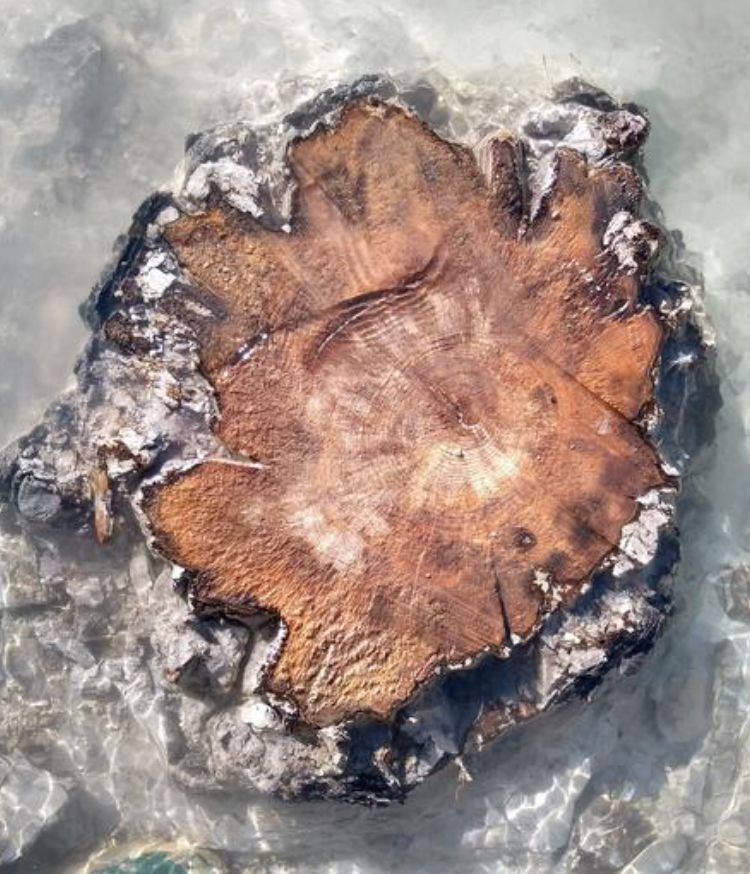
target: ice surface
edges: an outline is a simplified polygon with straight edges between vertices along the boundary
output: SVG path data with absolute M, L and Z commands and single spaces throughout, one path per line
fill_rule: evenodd
M 374 70 L 447 81 L 446 93 L 457 118 L 506 118 L 523 95 L 537 94 L 568 75 L 581 75 L 650 109 L 653 127 L 647 158 L 653 194 L 665 209 L 667 226 L 680 227 L 706 279 L 706 306 L 717 330 L 724 400 L 716 449 L 693 476 L 683 510 L 685 558 L 678 586 L 679 612 L 642 671 L 613 685 L 588 707 L 574 707 L 502 741 L 478 759 L 436 777 L 399 809 L 361 811 L 327 805 L 290 806 L 241 796 L 228 802 L 187 796 L 166 780 L 158 741 L 165 733 L 154 713 L 154 688 L 132 685 L 126 706 L 136 717 L 127 731 L 109 734 L 89 716 L 89 704 L 117 716 L 113 679 L 91 662 L 91 653 L 112 647 L 118 685 L 126 681 L 143 645 L 122 626 L 102 619 L 101 605 L 123 585 L 135 586 L 145 604 L 150 580 L 144 557 L 102 581 L 78 567 L 75 580 L 55 579 L 23 555 L 0 553 L 0 709 L 7 694 L 20 695 L 42 731 L 64 742 L 33 751 L 32 760 L 6 757 L 17 773 L 3 783 L 8 797 L 24 772 L 61 800 L 74 775 L 86 773 L 92 797 L 109 801 L 128 825 L 128 836 L 179 838 L 244 854 L 263 871 L 337 874 L 503 872 L 746 874 L 750 867 L 750 447 L 746 432 L 750 411 L 750 208 L 750 168 L 746 144 L 750 121 L 750 11 L 745 0 L 602 0 L 487 0 L 392 2 L 285 0 L 33 0 L 0 1 L 0 443 L 31 426 L 66 382 L 84 335 L 75 313 L 138 202 L 173 172 L 187 134 L 241 113 L 263 123 L 329 84 Z M 69 608 L 75 633 L 67 642 L 46 638 L 36 616 Z M 51 699 L 61 700 L 70 693 L 64 721 L 47 726 Z M 1 724 L 0 753 L 18 741 L 7 718 Z M 14 821 L 42 827 L 19 804 Z M 53 871 L 54 843 L 38 871 Z

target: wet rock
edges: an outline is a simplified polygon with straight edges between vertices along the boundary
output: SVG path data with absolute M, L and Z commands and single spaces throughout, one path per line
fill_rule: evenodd
M 681 868 L 683 862 L 689 853 L 690 843 L 687 837 L 683 835 L 674 835 L 674 836 L 657 839 L 645 849 L 623 869 L 628 874 L 651 874 L 656 871 L 660 874 L 676 874 Z
M 6 756 L 0 756 L 0 870 L 12 870 L 5 867 L 22 858 L 28 859 L 32 855 L 34 847 L 46 836 L 50 835 L 61 823 L 66 806 L 70 803 L 69 794 L 60 782 L 47 772 L 35 767 L 19 752 Z
M 66 597 L 65 591 L 59 580 L 44 579 L 40 573 L 40 559 L 33 546 L 26 537 L 14 536 L 7 536 L 0 532 L 0 610 L 14 613 L 32 610 L 41 610 L 58 606 L 63 603 Z
M 710 706 L 712 695 L 711 682 L 713 654 L 710 650 L 698 653 L 691 659 L 684 659 L 662 675 L 650 691 L 654 701 L 656 723 L 665 740 L 675 747 L 687 744 L 704 735 L 709 722 Z
M 181 598 L 170 599 L 162 622 L 157 623 L 153 641 L 157 649 L 158 656 L 163 660 L 163 677 L 171 684 L 177 685 L 185 692 L 199 696 L 221 698 L 230 695 L 238 681 L 244 664 L 251 633 L 247 627 L 235 622 L 228 621 L 222 617 L 195 616 Z

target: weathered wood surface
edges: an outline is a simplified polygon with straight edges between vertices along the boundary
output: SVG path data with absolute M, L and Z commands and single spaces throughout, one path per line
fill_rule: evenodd
M 632 670 L 652 645 L 669 615 L 678 550 L 676 491 L 693 457 L 711 442 L 718 395 L 711 344 L 701 327 L 698 275 L 684 263 L 680 238 L 640 220 L 638 169 L 649 125 L 645 111 L 576 80 L 513 116 L 406 84 L 370 77 L 323 93 L 271 125 L 231 122 L 193 137 L 171 188 L 144 201 L 84 310 L 92 334 L 76 365 L 76 385 L 52 403 L 37 427 L 0 453 L 0 546 L 22 539 L 31 571 L 9 564 L 5 610 L 34 623 L 38 640 L 108 641 L 92 650 L 108 697 L 89 698 L 90 672 L 45 680 L 55 714 L 74 694 L 107 729 L 129 733 L 132 714 L 148 714 L 158 752 L 175 782 L 205 791 L 244 788 L 295 798 L 326 797 L 373 804 L 396 800 L 459 755 L 463 774 L 480 766 L 471 755 L 499 734 L 596 687 L 612 669 Z M 473 142 L 503 116 L 519 133 L 488 138 L 475 152 L 443 142 L 402 106 L 444 134 L 456 130 Z M 529 728 L 522 746 L 540 752 L 580 724 L 560 714 L 559 721 Z M 13 736 L 35 737 L 25 685 L 5 719 Z M 147 561 L 142 535 L 174 564 Z
M 215 319 L 201 322 L 201 360 L 221 408 L 215 431 L 232 458 L 204 462 L 147 490 L 143 507 L 163 554 L 191 571 L 194 603 L 238 613 L 262 610 L 279 616 L 288 630 L 280 654 L 265 681 L 267 690 L 294 700 L 303 719 L 321 727 L 361 713 L 386 717 L 442 665 L 463 663 L 486 651 L 500 652 L 531 635 L 551 608 L 574 598 L 618 543 L 622 528 L 637 515 L 637 498 L 665 481 L 654 452 L 634 421 L 652 398 L 652 369 L 663 339 L 659 317 L 638 304 L 639 273 L 655 249 L 656 232 L 642 222 L 625 226 L 641 195 L 637 175 L 626 165 L 591 168 L 579 154 L 561 148 L 530 190 L 521 146 L 509 136 L 490 139 L 476 153 L 441 140 L 420 121 L 393 105 L 357 101 L 346 109 L 334 129 L 323 128 L 290 146 L 287 162 L 299 185 L 289 231 L 272 231 L 224 205 L 178 220 L 166 232 L 173 251 L 199 285 Z

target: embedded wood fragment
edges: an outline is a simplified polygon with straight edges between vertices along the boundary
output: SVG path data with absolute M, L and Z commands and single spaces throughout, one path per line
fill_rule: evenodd
M 239 614 L 263 611 L 279 616 L 288 631 L 265 688 L 294 702 L 304 720 L 321 727 L 364 713 L 385 718 L 442 666 L 468 662 L 487 650 L 502 653 L 532 635 L 552 608 L 572 601 L 619 543 L 621 531 L 638 513 L 637 499 L 666 481 L 654 451 L 634 420 L 653 399 L 652 371 L 664 333 L 657 314 L 638 302 L 639 277 L 658 244 L 657 230 L 633 218 L 642 191 L 636 173 L 624 164 L 591 168 L 580 154 L 559 148 L 530 182 L 521 145 L 510 136 L 492 137 L 473 151 L 444 141 L 413 116 L 394 105 L 362 100 L 348 105 L 333 128 L 322 127 L 289 147 L 287 158 L 298 185 L 290 229 L 274 232 L 223 204 L 173 223 L 166 234 L 179 263 L 195 278 L 213 315 L 199 326 L 201 363 L 216 392 L 220 413 L 214 429 L 229 457 L 206 461 L 146 489 L 143 507 L 162 553 L 191 572 L 194 603 Z

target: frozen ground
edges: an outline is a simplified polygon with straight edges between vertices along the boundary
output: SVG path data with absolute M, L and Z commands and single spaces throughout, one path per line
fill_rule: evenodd
M 693 478 L 690 505 L 683 523 L 686 557 L 680 577 L 680 611 L 643 672 L 614 685 L 588 709 L 571 709 L 472 762 L 473 783 L 460 782 L 452 769 L 424 787 L 403 808 L 372 812 L 323 805 L 293 806 L 243 799 L 228 807 L 208 798 L 193 801 L 168 788 L 137 727 L 117 741 L 117 773 L 98 777 L 94 789 L 113 791 L 113 816 L 132 823 L 131 835 L 149 830 L 243 853 L 269 870 L 342 874 L 562 871 L 578 874 L 746 873 L 750 868 L 750 446 L 745 428 L 750 411 L 750 362 L 746 353 L 750 322 L 750 172 L 745 139 L 750 126 L 750 13 L 745 0 L 636 0 L 616 2 L 528 0 L 396 3 L 197 0 L 78 0 L 0 0 L 0 444 L 29 427 L 64 385 L 84 336 L 75 311 L 106 260 L 113 240 L 143 197 L 172 173 L 187 133 L 242 113 L 263 121 L 331 82 L 379 70 L 448 79 L 457 90 L 456 107 L 469 112 L 494 93 L 498 119 L 517 91 L 528 95 L 574 73 L 649 107 L 654 126 L 647 157 L 653 193 L 665 209 L 667 225 L 681 228 L 706 280 L 706 306 L 717 330 L 724 395 L 717 446 Z M 35 698 L 51 642 L 11 631 L 13 617 L 3 613 L 0 634 L 8 639 L 0 682 L 28 682 L 30 707 L 44 708 L 44 697 Z M 55 730 L 77 740 L 76 753 L 65 767 L 94 774 L 106 742 L 72 703 L 68 722 Z M 39 771 L 16 769 L 12 778 L 0 774 L 0 797 L 20 796 L 29 807 L 62 805 L 61 791 Z M 107 593 L 79 588 L 81 611 Z M 86 654 L 70 650 L 71 670 L 86 671 Z M 143 584 L 146 570 L 136 563 L 129 573 Z M 44 872 L 58 853 L 52 845 Z

